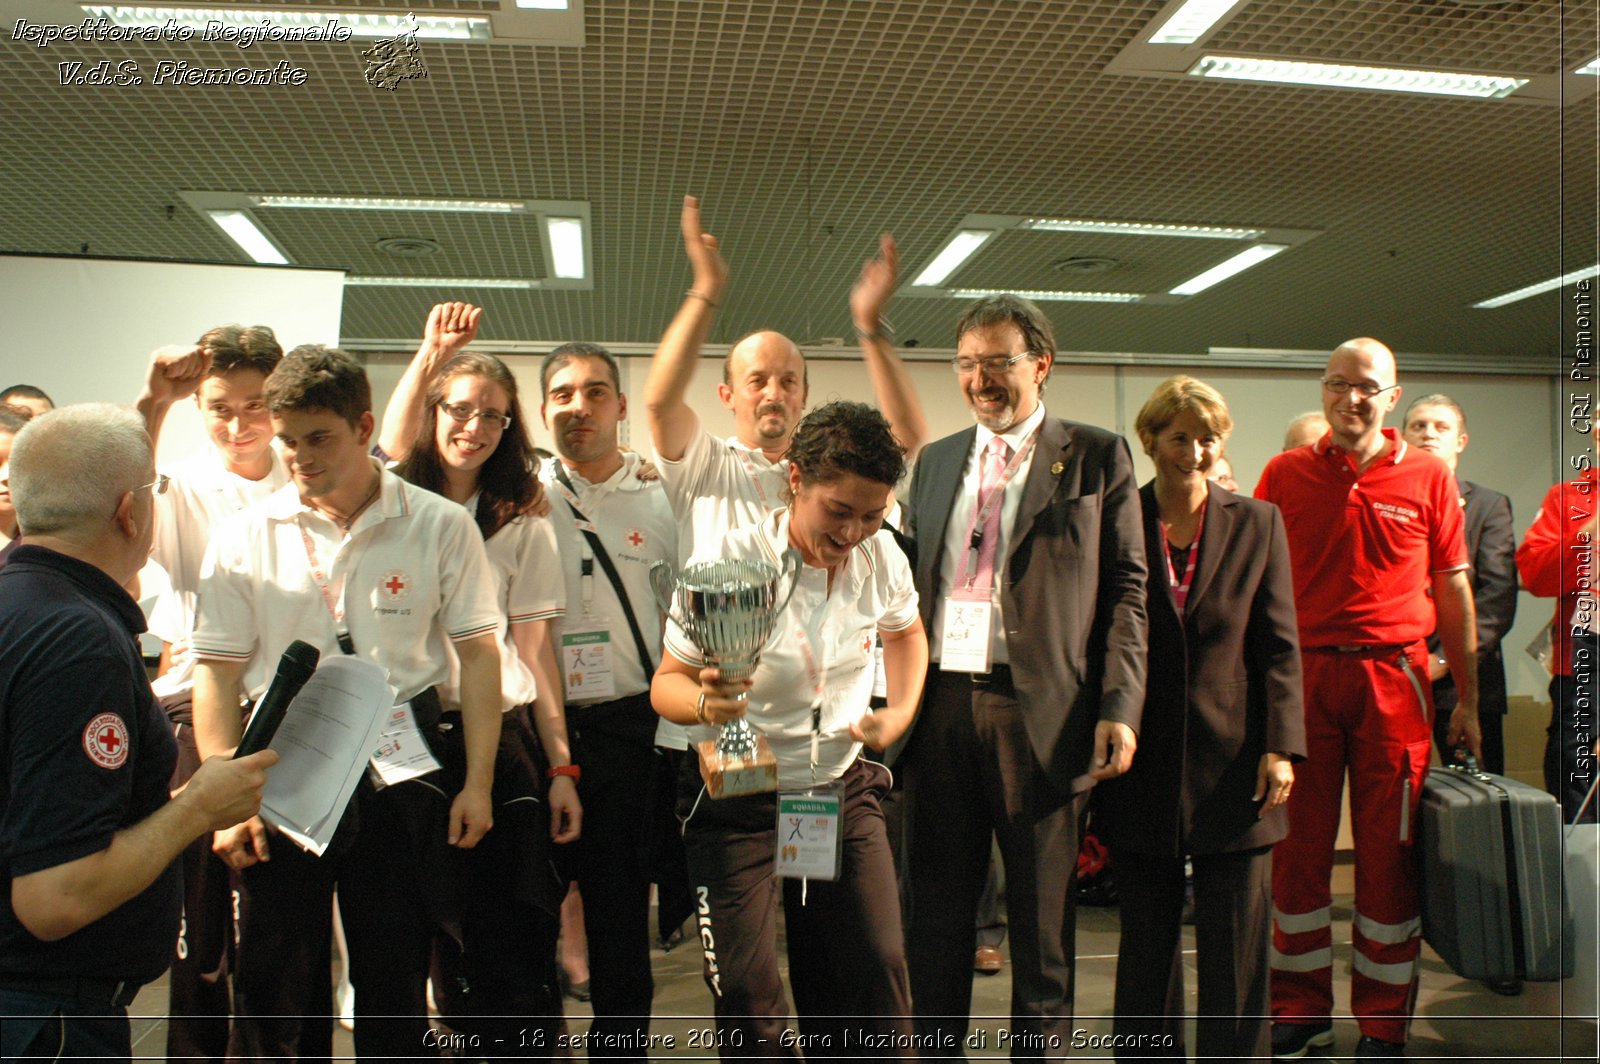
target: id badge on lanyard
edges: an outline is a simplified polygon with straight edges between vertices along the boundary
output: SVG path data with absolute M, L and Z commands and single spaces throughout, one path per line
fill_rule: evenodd
M 777 837 L 776 874 L 781 877 L 814 879 L 832 881 L 836 879 L 842 859 L 842 834 L 840 830 L 840 798 L 831 785 L 797 793 L 779 793 L 777 809 Z
M 837 878 L 842 859 L 842 842 L 840 800 L 834 784 L 818 784 L 815 777 L 819 759 L 822 704 L 825 691 L 825 672 L 814 652 L 812 642 L 803 628 L 797 624 L 794 635 L 802 653 L 813 691 L 810 750 L 812 786 L 804 792 L 783 792 L 778 795 L 777 810 L 775 870 L 779 877 L 833 881 Z
M 951 672 L 986 673 L 991 669 L 991 632 L 993 623 L 992 580 L 980 588 L 972 582 L 979 568 L 982 533 L 996 507 L 1002 506 L 1006 488 L 1032 454 L 1038 439 L 1037 428 L 1017 450 L 987 494 L 974 510 L 968 544 L 956 573 L 956 588 L 945 598 L 941 634 L 940 670 Z

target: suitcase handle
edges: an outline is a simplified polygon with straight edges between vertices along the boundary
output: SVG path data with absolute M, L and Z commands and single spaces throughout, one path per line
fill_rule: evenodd
M 1487 781 L 1491 778 L 1490 774 L 1482 770 L 1474 757 L 1467 748 L 1458 746 L 1454 752 L 1457 763 L 1446 766 L 1450 770 L 1463 774 L 1480 781 Z

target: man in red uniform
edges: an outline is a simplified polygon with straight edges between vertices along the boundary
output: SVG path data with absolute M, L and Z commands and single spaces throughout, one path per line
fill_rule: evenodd
M 1580 452 L 1571 459 L 1580 476 L 1550 488 L 1515 558 L 1524 587 L 1536 596 L 1557 598 L 1552 628 L 1552 713 L 1544 759 L 1545 788 L 1561 801 L 1564 818 L 1570 821 L 1578 812 L 1584 797 L 1594 781 L 1596 729 L 1595 668 L 1600 646 L 1595 589 L 1595 549 L 1600 530 L 1597 508 L 1600 477 L 1593 454 Z M 1583 819 L 1596 820 L 1593 802 Z M 1599 425 L 1594 440 L 1600 445 Z
M 1313 445 L 1278 455 L 1265 468 L 1255 493 L 1283 511 L 1290 547 L 1303 660 L 1308 760 L 1297 767 L 1288 834 L 1274 853 L 1273 1053 L 1279 1060 L 1303 1056 L 1309 1047 L 1332 1045 L 1332 944 L 1330 879 L 1345 773 L 1349 770 L 1356 855 L 1352 1010 L 1361 1024 L 1357 1057 L 1377 1059 L 1402 1057 L 1414 993 L 1420 929 L 1417 861 L 1410 844 L 1430 753 L 1432 708 L 1425 639 L 1435 627 L 1460 695 L 1448 738 L 1479 753 L 1474 614 L 1457 487 L 1445 462 L 1407 444 L 1381 423 L 1400 397 L 1393 354 L 1380 342 L 1361 337 L 1334 350 L 1321 383 L 1329 432 Z

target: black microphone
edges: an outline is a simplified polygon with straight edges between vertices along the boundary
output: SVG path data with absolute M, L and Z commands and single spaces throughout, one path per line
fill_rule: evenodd
M 251 754 L 268 747 L 286 714 L 287 708 L 317 668 L 321 655 L 317 648 L 303 641 L 295 640 L 286 650 L 280 660 L 276 674 L 254 708 L 244 735 L 233 756 L 237 758 Z

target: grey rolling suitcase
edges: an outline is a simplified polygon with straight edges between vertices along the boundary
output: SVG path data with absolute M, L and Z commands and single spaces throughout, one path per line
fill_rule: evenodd
M 1423 889 L 1422 932 L 1425 940 L 1459 976 L 1476 980 L 1556 981 L 1573 974 L 1573 957 L 1562 949 L 1563 932 L 1570 919 L 1563 904 L 1563 854 L 1561 813 L 1555 798 L 1542 790 L 1470 767 L 1434 768 L 1429 774 L 1423 788 L 1418 842 L 1422 849 Z

